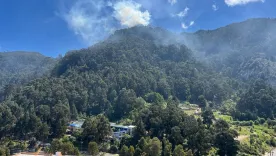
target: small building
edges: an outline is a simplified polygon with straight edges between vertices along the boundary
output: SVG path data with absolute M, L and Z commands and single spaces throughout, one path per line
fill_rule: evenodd
M 114 123 L 110 123 L 111 128 L 113 132 L 113 136 L 112 137 L 119 140 L 125 135 L 127 134 L 129 135 L 133 135 L 133 131 L 136 126 L 130 125 L 126 126 L 122 125 L 118 125 Z
M 112 138 L 118 139 L 120 140 L 125 134 L 132 135 L 133 135 L 133 131 L 136 126 L 130 125 L 125 126 L 123 125 L 119 125 L 115 123 L 110 123 L 110 126 L 112 130 Z M 67 129 L 66 132 L 68 134 L 70 134 L 75 131 L 81 129 L 84 122 L 84 120 L 80 120 L 78 121 L 73 121 L 69 124 Z
M 69 131 L 73 132 L 77 130 L 81 129 L 84 122 L 84 120 L 80 120 L 76 121 L 72 121 L 68 126 L 68 128 L 66 132 L 69 133 Z

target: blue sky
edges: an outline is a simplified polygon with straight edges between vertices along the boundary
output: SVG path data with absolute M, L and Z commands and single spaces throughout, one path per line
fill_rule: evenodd
M 59 54 L 63 54 L 70 50 L 84 48 L 95 43 L 111 34 L 118 29 L 126 28 L 138 25 L 149 25 L 161 27 L 174 32 L 193 32 L 202 29 L 214 29 L 231 23 L 245 20 L 249 18 L 266 17 L 276 18 L 276 0 L 23 0 L 0 0 L 0 51 L 12 51 L 19 50 L 40 52 L 45 55 L 54 57 Z

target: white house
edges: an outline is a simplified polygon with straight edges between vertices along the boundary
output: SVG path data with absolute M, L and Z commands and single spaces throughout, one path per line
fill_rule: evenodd
M 133 131 L 136 126 L 130 125 L 126 126 L 120 125 L 118 125 L 114 123 L 110 123 L 111 128 L 113 132 L 113 138 L 119 139 L 120 140 L 125 134 L 132 135 L 133 135 Z

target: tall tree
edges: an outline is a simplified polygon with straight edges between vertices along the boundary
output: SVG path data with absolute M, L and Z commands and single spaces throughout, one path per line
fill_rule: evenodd
M 221 156 L 227 155 L 228 156 L 233 156 L 237 155 L 238 151 L 238 142 L 234 140 L 233 136 L 230 134 L 226 132 L 221 132 L 217 134 L 216 133 L 215 141 L 215 145 L 218 149 L 218 150 L 217 154 Z
M 132 146 L 129 147 L 128 156 L 134 156 L 135 152 L 135 148 Z
M 127 146 L 123 145 L 123 146 L 120 151 L 120 156 L 128 156 L 129 150 Z
M 152 139 L 151 139 L 149 144 L 148 145 L 148 154 L 152 156 L 161 156 L 162 149 L 162 145 L 159 139 L 155 137 Z
M 186 156 L 186 154 L 184 150 L 182 145 L 177 145 L 174 150 L 173 155 L 174 156 Z
M 163 156 L 171 156 L 172 154 L 172 145 L 169 141 L 168 139 L 164 138 L 163 139 L 162 143 L 163 141 L 163 151 L 162 149 L 163 153 Z
M 88 145 L 88 153 L 93 156 L 97 156 L 99 154 L 99 150 L 98 145 L 96 142 L 90 142 Z
M 84 124 L 82 125 L 83 131 L 82 135 L 87 142 L 94 141 L 98 143 L 102 143 L 111 133 L 111 131 L 110 124 L 108 120 L 104 115 L 101 114 L 95 117 L 91 117 L 85 120 Z
M 203 120 L 203 123 L 209 126 L 207 127 L 209 127 L 213 124 L 213 120 L 215 120 L 215 117 L 211 109 L 209 109 L 211 108 L 207 109 L 203 112 L 201 116 L 202 116 Z

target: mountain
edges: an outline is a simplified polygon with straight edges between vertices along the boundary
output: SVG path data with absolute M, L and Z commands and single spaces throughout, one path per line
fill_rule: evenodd
M 108 116 L 110 120 L 114 121 L 135 115 L 140 110 L 145 107 L 145 100 L 150 102 L 149 97 L 156 97 L 160 101 L 167 100 L 172 98 L 199 104 L 202 106 L 206 106 L 206 101 L 210 101 L 218 105 L 232 94 L 235 82 L 216 73 L 195 59 L 191 50 L 182 44 L 159 43 L 159 39 L 165 36 L 171 36 L 175 35 L 162 29 L 157 29 L 149 27 L 135 27 L 118 31 L 108 39 L 89 48 L 68 52 L 57 64 L 51 72 L 51 76 L 39 78 L 25 85 L 10 91 L 9 98 L 5 100 L 3 107 L 8 106 L 2 109 L 10 113 L 13 117 L 12 123 L 4 122 L 14 126 L 7 129 L 3 129 L 1 134 L 8 132 L 13 129 L 13 135 L 19 138 L 28 136 L 36 132 L 34 129 L 21 129 L 20 125 L 33 116 L 37 121 L 48 124 L 50 128 L 50 133 L 54 137 L 64 134 L 63 128 L 69 121 L 75 119 L 81 114 L 94 115 L 102 113 Z
M 48 72 L 52 69 L 56 62 L 56 60 L 55 59 L 44 56 L 42 54 L 35 52 L 29 52 L 18 51 L 14 52 L 0 52 L 0 92 L 7 85 L 12 84 L 14 85 L 18 84 L 22 84 L 30 81 L 34 79 L 42 76 Z
M 264 18 L 259 18 L 255 19 L 251 19 L 238 23 L 231 24 L 214 30 L 201 30 L 191 34 L 181 34 L 186 39 L 185 43 L 187 46 L 195 51 L 197 56 L 210 64 L 218 71 L 232 77 L 238 78 L 242 80 L 247 80 L 259 78 L 267 80 L 271 83 L 275 84 L 276 80 L 276 76 L 274 71 L 275 67 L 276 47 L 276 19 Z
M 137 126 L 133 137 L 124 138 L 120 145 L 129 144 L 141 151 L 145 145 L 162 149 L 163 143 L 169 152 L 178 145 L 180 150 L 185 146 L 185 151 L 190 151 L 194 155 L 206 155 L 210 152 L 221 153 L 218 155 L 235 155 L 239 152 L 251 155 L 259 155 L 265 151 L 267 145 L 275 145 L 270 138 L 256 141 L 266 145 L 260 147 L 253 144 L 240 144 L 234 139 L 240 134 L 229 128 L 233 126 L 232 117 L 236 120 L 256 120 L 255 122 L 249 121 L 242 122 L 238 121 L 237 125 L 242 126 L 255 124 L 261 126 L 266 122 L 272 125 L 271 119 L 275 118 L 276 102 L 276 90 L 268 85 L 263 81 L 257 81 L 251 86 L 248 80 L 262 79 L 272 84 L 275 80 L 275 57 L 273 51 L 273 35 L 271 40 L 263 41 L 269 33 L 262 34 L 259 30 L 263 27 L 272 33 L 275 21 L 271 19 L 253 19 L 243 22 L 234 24 L 211 31 L 200 31 L 188 34 L 175 34 L 161 28 L 139 26 L 131 28 L 119 30 L 105 40 L 88 48 L 68 52 L 65 56 L 58 60 L 54 60 L 37 53 L 16 52 L 12 53 L 1 53 L 1 67 L 5 77 L 6 84 L 25 84 L 12 87 L 8 86 L 4 88 L 5 99 L 0 105 L 0 139 L 9 138 L 13 140 L 33 140 L 34 136 L 37 140 L 52 141 L 51 151 L 56 151 L 55 146 L 64 149 L 75 146 L 71 144 L 67 144 L 70 139 L 63 137 L 70 121 L 82 118 L 86 119 L 83 126 L 83 130 L 72 134 L 75 144 L 88 146 L 89 141 L 95 141 L 101 145 L 110 131 L 109 121 L 133 124 Z M 179 108 L 179 104 L 195 107 L 189 103 L 196 103 L 203 109 L 202 117 L 186 114 Z M 214 115 L 211 109 L 218 110 L 222 105 L 224 109 L 223 119 L 230 114 L 229 121 L 214 119 L 221 114 Z M 250 131 L 256 131 L 253 127 L 242 127 Z M 273 131 L 266 126 L 266 130 Z M 112 144 L 117 149 L 118 145 Z M 162 143 L 158 139 L 163 138 Z M 246 30 L 247 33 L 240 33 Z M 259 139 L 263 137 L 255 137 Z

